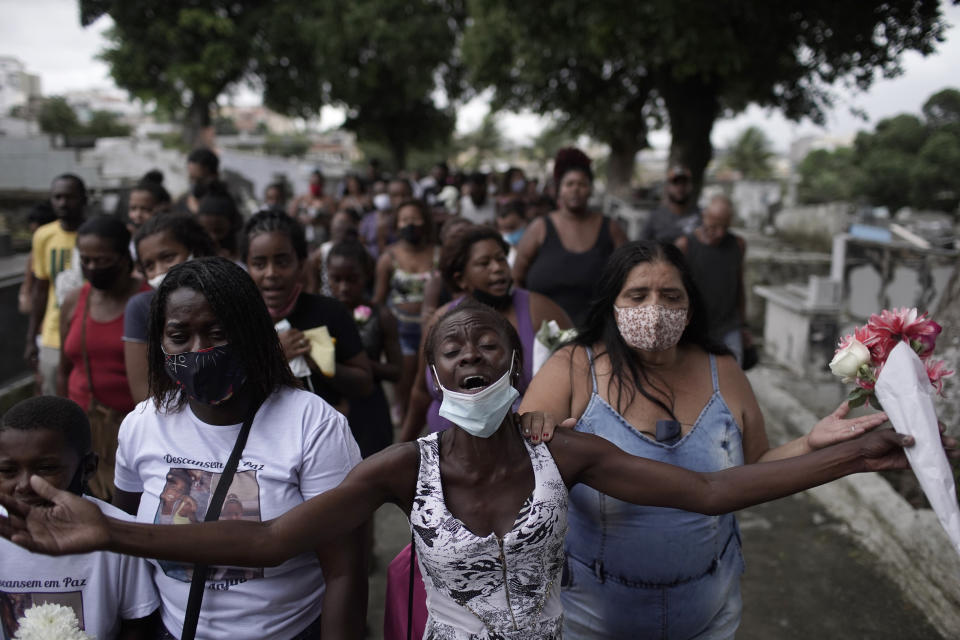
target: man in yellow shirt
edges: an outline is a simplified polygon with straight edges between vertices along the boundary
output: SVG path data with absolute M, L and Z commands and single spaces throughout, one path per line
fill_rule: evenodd
M 51 188 L 51 203 L 58 219 L 38 228 L 32 238 L 32 262 L 31 269 L 34 275 L 34 283 L 31 293 L 32 305 L 26 338 L 25 358 L 29 365 L 39 374 L 42 394 L 47 395 L 56 395 L 56 372 L 60 357 L 61 339 L 59 332 L 59 309 L 55 288 L 56 275 L 70 267 L 71 255 L 76 243 L 76 230 L 84 220 L 84 212 L 87 201 L 86 187 L 81 178 L 71 174 L 64 174 L 54 179 Z M 36 340 L 39 333 L 40 337 L 39 348 Z

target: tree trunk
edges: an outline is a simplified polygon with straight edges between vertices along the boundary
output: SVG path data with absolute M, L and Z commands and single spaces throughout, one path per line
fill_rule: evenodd
M 696 78 L 680 81 L 667 77 L 658 84 L 662 96 L 667 109 L 671 133 L 670 164 L 683 164 L 691 170 L 693 182 L 693 197 L 698 198 L 702 187 L 705 170 L 711 159 L 713 150 L 710 138 L 713 126 L 720 112 L 719 88 L 715 85 Z
M 607 190 L 614 195 L 621 197 L 629 197 L 635 162 L 636 155 L 643 146 L 634 142 L 639 136 L 618 136 L 608 141 L 610 152 L 607 168 Z
M 191 149 L 211 146 L 212 140 L 209 139 L 212 124 L 211 113 L 212 100 L 195 96 L 188 109 L 183 128 L 183 140 L 185 145 Z

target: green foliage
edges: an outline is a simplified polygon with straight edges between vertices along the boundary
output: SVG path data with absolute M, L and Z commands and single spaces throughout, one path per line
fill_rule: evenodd
M 929 126 L 935 129 L 950 129 L 955 131 L 960 125 L 960 90 L 953 88 L 946 88 L 932 95 L 922 107 L 924 118 Z
M 927 55 L 942 38 L 945 27 L 937 0 L 896 0 L 882 4 L 812 0 L 769 2 L 733 0 L 650 0 L 629 3 L 556 0 L 548 5 L 500 0 L 476 0 L 470 4 L 472 22 L 464 35 L 463 50 L 477 88 L 493 87 L 495 108 L 529 108 L 537 113 L 548 114 L 611 145 L 612 157 L 627 158 L 645 145 L 647 132 L 668 116 L 673 136 L 671 158 L 689 163 L 697 179 L 712 155 L 709 138 L 715 119 L 755 103 L 781 110 L 790 119 L 808 118 L 822 123 L 834 100 L 830 87 L 839 80 L 866 90 L 876 77 L 898 75 L 902 53 L 911 49 Z
M 855 163 L 852 148 L 839 148 L 834 151 L 821 149 L 810 152 L 801 163 L 798 168 L 800 179 L 798 187 L 798 202 L 806 204 L 818 204 L 839 201 L 853 201 L 858 186 L 862 180 L 860 172 Z
M 267 134 L 263 147 L 265 153 L 273 155 L 278 155 L 286 157 L 302 157 L 309 149 L 312 143 L 307 135 L 300 135 L 288 136 Z
M 116 83 L 144 101 L 153 101 L 162 109 L 188 120 L 186 135 L 190 138 L 197 136 L 201 128 L 210 125 L 210 108 L 225 89 L 254 73 L 253 66 L 258 44 L 264 44 L 263 37 L 271 16 L 271 3 L 260 3 L 249 0 L 230 1 L 214 0 L 200 6 L 188 0 L 144 4 L 114 0 L 80 0 L 81 22 L 87 26 L 104 14 L 109 14 L 115 25 L 106 33 L 110 45 L 99 55 L 109 66 Z
M 561 123 L 552 123 L 543 129 L 533 140 L 528 151 L 532 159 L 542 165 L 546 165 L 548 161 L 552 160 L 559 149 L 573 144 L 577 137 L 576 133 Z
M 120 122 L 119 118 L 116 114 L 108 111 L 99 110 L 92 112 L 90 120 L 83 128 L 83 133 L 96 138 L 105 137 L 124 137 L 130 135 L 131 130 L 130 126 Z
M 456 141 L 455 145 L 469 156 L 464 168 L 474 170 L 480 169 L 482 165 L 490 163 L 504 148 L 504 137 L 499 125 L 495 111 L 491 111 L 486 114 L 476 129 L 461 136 Z
M 41 104 L 38 114 L 38 123 L 42 131 L 49 134 L 70 135 L 77 134 L 81 128 L 79 121 L 75 112 L 63 97 L 54 96 L 47 99 Z
M 454 98 L 462 84 L 454 48 L 465 14 L 459 0 L 331 0 L 327 2 L 301 3 L 294 0 L 213 0 L 199 4 L 190 0 L 174 0 L 146 5 L 122 0 L 80 0 L 81 20 L 86 25 L 108 13 L 115 23 L 108 35 L 111 45 L 102 55 L 118 85 L 187 121 L 187 138 L 196 137 L 200 129 L 210 124 L 210 110 L 219 94 L 243 81 L 263 91 L 265 105 L 283 114 L 313 117 L 324 103 L 336 103 L 349 109 L 346 126 L 363 138 L 385 142 L 400 165 L 409 147 L 430 145 L 452 133 L 454 119 L 452 109 L 436 107 L 433 96 L 441 88 Z
M 83 136 L 91 138 L 108 137 L 122 137 L 130 134 L 130 127 L 120 122 L 117 114 L 108 111 L 98 110 L 93 112 L 89 121 L 86 125 L 81 124 L 76 113 L 63 97 L 55 96 L 43 100 L 39 108 L 37 119 L 42 132 L 67 136 Z
M 817 150 L 808 154 L 799 167 L 800 180 L 798 195 L 801 202 L 814 203 L 842 200 L 863 199 L 876 206 L 885 206 L 893 212 L 905 206 L 956 212 L 960 199 L 960 92 L 954 89 L 945 89 L 931 96 L 923 107 L 924 120 L 906 113 L 879 121 L 872 132 L 861 131 L 856 137 L 853 148 L 842 148 L 832 152 Z
M 493 109 L 517 109 L 528 108 L 537 113 L 552 116 L 566 132 L 586 133 L 617 148 L 630 157 L 647 144 L 647 131 L 660 123 L 656 101 L 650 100 L 654 80 L 649 71 L 650 50 L 646 45 L 655 41 L 657 29 L 649 21 L 650 3 L 580 3 L 569 0 L 554 2 L 547 6 L 540 3 L 518 3 L 501 0 L 478 0 L 470 4 L 471 23 L 464 34 L 463 55 L 470 71 L 470 78 L 477 89 L 494 88 Z
M 960 200 L 960 136 L 955 133 L 949 123 L 944 130 L 937 131 L 930 136 L 919 151 L 910 172 L 912 204 L 921 208 L 937 209 L 945 211 L 956 211 Z
M 359 139 L 380 143 L 389 150 L 392 163 L 400 169 L 405 165 L 407 152 L 415 148 L 425 149 L 445 144 L 453 133 L 455 116 L 451 101 L 459 96 L 462 89 L 462 70 L 457 57 L 456 46 L 465 18 L 465 8 L 460 0 L 336 0 L 322 4 L 310 18 L 301 18 L 297 28 L 315 41 L 315 53 L 325 98 L 349 109 L 345 127 L 355 132 Z M 439 107 L 434 96 L 444 93 L 449 104 Z
M 745 129 L 736 139 L 730 147 L 724 160 L 726 165 L 732 169 L 738 171 L 745 179 L 770 179 L 773 175 L 771 160 L 774 156 L 770 141 L 762 130 L 757 127 L 751 126 Z

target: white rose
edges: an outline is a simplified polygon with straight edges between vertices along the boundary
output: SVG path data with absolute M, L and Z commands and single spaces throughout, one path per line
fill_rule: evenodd
M 829 368 L 834 375 L 843 378 L 843 382 L 849 382 L 856 378 L 858 372 L 861 366 L 870 362 L 871 358 L 870 352 L 862 343 L 855 339 L 851 339 L 849 345 L 844 348 L 837 351 L 834 357 L 829 364 Z

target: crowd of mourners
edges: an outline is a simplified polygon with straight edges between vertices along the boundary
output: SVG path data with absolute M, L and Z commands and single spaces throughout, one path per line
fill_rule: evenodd
M 86 632 L 98 638 L 295 639 L 364 638 L 373 512 L 391 502 L 409 516 L 412 542 L 389 566 L 384 638 L 733 638 L 741 620 L 741 539 L 733 511 L 860 471 L 903 467 L 906 439 L 880 429 L 882 413 L 848 420 L 844 404 L 797 440 L 771 448 L 759 407 L 741 367 L 752 343 L 745 327 L 744 240 L 729 232 L 734 207 L 720 195 L 697 207 L 692 173 L 681 165 L 668 169 L 662 203 L 633 242 L 619 223 L 590 206 L 595 179 L 587 155 L 565 147 L 542 182 L 513 167 L 501 175 L 452 172 L 440 162 L 423 178 L 381 175 L 376 164 L 333 185 L 315 170 L 307 193 L 294 197 L 282 181 L 267 187 L 259 211 L 245 214 L 222 179 L 217 154 L 202 148 L 188 154 L 189 192 L 174 200 L 154 170 L 129 191 L 124 214 L 87 217 L 87 186 L 73 174 L 53 179 L 49 202 L 31 211 L 33 245 L 19 306 L 29 317 L 25 358 L 36 371 L 37 395 L 7 410 L 0 426 L 0 563 L 0 639 L 12 638 L 30 607 L 53 602 L 71 608 Z

